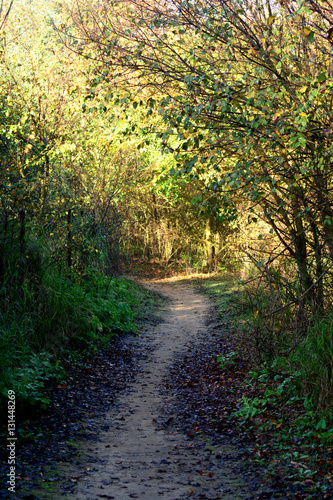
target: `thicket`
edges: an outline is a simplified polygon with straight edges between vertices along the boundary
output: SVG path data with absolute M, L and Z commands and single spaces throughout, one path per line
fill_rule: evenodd
M 147 132 L 147 128 L 160 121 L 148 122 L 146 108 L 123 110 L 122 89 L 111 84 L 113 94 L 100 76 L 100 70 L 90 58 L 82 57 L 82 46 L 77 39 L 69 36 L 62 40 L 59 31 L 65 18 L 65 4 L 35 0 L 27 2 L 1 3 L 2 9 L 0 40 L 0 364 L 1 368 L 0 405 L 6 401 L 7 390 L 15 390 L 19 404 L 47 404 L 47 389 L 57 377 L 62 377 L 61 359 L 71 349 L 94 350 L 96 345 L 107 341 L 111 335 L 135 331 L 136 288 L 121 277 L 129 258 L 157 259 L 167 265 L 198 266 L 217 266 L 217 258 L 208 257 L 212 246 L 205 221 L 192 199 L 202 195 L 203 188 L 200 183 L 194 185 L 185 180 L 174 182 L 168 173 L 175 165 L 173 156 L 161 154 L 162 141 Z M 134 119 L 139 126 L 133 128 Z M 212 225 L 216 222 L 208 215 Z
M 6 403 L 7 390 L 15 390 L 18 404 L 39 405 L 48 403 L 47 390 L 55 379 L 64 376 L 60 359 L 70 349 L 93 351 L 95 345 L 108 340 L 113 335 L 137 330 L 134 323 L 135 305 L 135 286 L 119 277 L 123 263 L 121 244 L 123 233 L 123 219 L 115 200 L 117 193 L 124 181 L 119 172 L 119 164 L 110 162 L 111 148 L 96 135 L 95 129 L 101 126 L 99 113 L 90 124 L 85 121 L 81 108 L 83 101 L 81 86 L 85 80 L 84 72 L 90 70 L 83 64 L 74 70 L 74 59 L 57 41 L 48 19 L 49 10 L 43 1 L 12 6 L 1 34 L 0 79 L 0 358 L 1 373 L 0 390 L 0 403 Z M 67 61 L 66 71 L 62 59 Z
M 331 412 L 332 390 L 332 268 L 333 246 L 332 177 L 332 4 L 328 1 L 301 0 L 288 2 L 222 0 L 154 2 L 129 0 L 118 2 L 38 2 L 15 2 L 1 34 L 0 153 L 1 305 L 4 345 L 26 345 L 26 360 L 30 349 L 48 350 L 70 337 L 131 328 L 131 314 L 127 308 L 129 324 L 117 306 L 131 302 L 127 285 L 116 277 L 127 258 L 157 259 L 165 265 L 181 264 L 185 270 L 217 270 L 225 267 L 238 271 L 253 284 L 251 292 L 258 324 L 253 334 L 259 363 L 286 377 L 301 370 L 307 376 L 300 390 L 309 395 L 318 407 Z
M 307 377 L 302 390 L 322 409 L 331 410 L 332 394 L 332 267 L 333 247 L 332 194 L 332 43 L 333 23 L 331 2 L 306 0 L 287 2 L 222 0 L 154 2 L 129 0 L 102 5 L 78 1 L 68 9 L 68 20 L 61 29 L 63 36 L 80 37 L 86 41 L 79 48 L 83 56 L 94 58 L 102 80 L 113 79 L 123 90 L 121 101 L 124 109 L 147 109 L 147 116 L 160 117 L 150 125 L 166 152 L 173 154 L 176 163 L 171 172 L 179 187 L 187 179 L 192 187 L 200 184 L 201 194 L 191 198 L 200 211 L 206 214 L 208 241 L 211 221 L 217 221 L 224 229 L 234 224 L 232 235 L 256 270 L 253 279 L 257 286 L 252 289 L 259 321 L 255 334 L 258 359 L 274 373 L 278 371 L 287 376 L 300 370 Z M 249 244 L 249 227 L 255 227 L 256 241 Z M 212 246 L 208 244 L 206 257 L 211 262 Z

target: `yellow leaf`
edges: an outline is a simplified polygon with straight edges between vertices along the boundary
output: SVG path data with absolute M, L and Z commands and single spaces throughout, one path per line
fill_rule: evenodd
M 304 28 L 304 32 L 306 36 L 310 35 L 311 31 L 312 30 L 308 28 Z
M 299 92 L 301 93 L 305 93 L 307 89 L 307 86 L 303 86 L 300 90 Z
M 273 24 L 275 20 L 275 16 L 269 16 L 267 20 L 267 24 L 269 25 Z

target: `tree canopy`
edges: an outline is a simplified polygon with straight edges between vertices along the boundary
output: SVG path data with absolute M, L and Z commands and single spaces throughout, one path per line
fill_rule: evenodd
M 25 292 L 45 311 L 47 301 L 68 286 L 76 297 L 95 280 L 113 279 L 130 259 L 155 259 L 164 265 L 208 271 L 227 267 L 254 279 L 265 279 L 265 290 L 272 299 L 264 318 L 266 327 L 275 335 L 276 319 L 286 312 L 289 331 L 305 331 L 316 314 L 326 315 L 331 308 L 333 241 L 332 157 L 333 25 L 331 1 L 302 0 L 251 0 L 160 1 L 130 0 L 106 1 L 65 0 L 61 1 L 17 1 L 0 3 L 0 229 L 0 295 L 6 298 L 6 322 L 20 308 L 26 309 Z M 95 333 L 106 323 L 104 305 L 82 313 Z M 48 345 L 46 330 L 39 324 L 40 335 L 37 344 Z M 34 310 L 28 310 L 30 328 L 34 329 Z M 61 322 L 53 328 L 62 332 Z
M 159 114 L 159 123 L 150 127 L 161 140 L 165 150 L 174 154 L 177 166 L 170 172 L 174 175 L 189 174 L 193 180 L 203 180 L 206 194 L 200 205 L 216 212 L 219 220 L 233 220 L 238 209 L 245 203 L 254 220 L 260 218 L 269 224 L 280 244 L 275 254 L 259 262 L 262 266 L 273 262 L 277 255 L 285 253 L 296 262 L 302 294 L 318 305 L 323 306 L 322 279 L 331 266 L 329 262 L 333 255 L 332 194 L 331 176 L 332 170 L 332 18 L 330 2 L 295 1 L 291 2 L 245 2 L 219 0 L 200 2 L 182 1 L 162 2 L 117 2 L 100 5 L 75 2 L 70 11 L 71 17 L 63 32 L 81 40 L 80 52 L 87 58 L 95 59 L 99 74 L 97 81 L 111 79 L 123 88 L 125 105 L 138 106 L 137 95 L 143 96 L 148 115 Z

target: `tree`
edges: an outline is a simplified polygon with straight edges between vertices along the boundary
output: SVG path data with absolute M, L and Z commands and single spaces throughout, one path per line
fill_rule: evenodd
M 181 172 L 196 178 L 204 174 L 207 179 L 207 191 L 218 193 L 216 211 L 230 218 L 239 199 L 248 199 L 252 205 L 253 217 L 260 217 L 267 221 L 283 247 L 281 251 L 295 261 L 299 278 L 301 302 L 323 306 L 323 278 L 330 268 L 333 255 L 332 188 L 332 52 L 331 48 L 332 22 L 329 2 L 303 1 L 280 3 L 261 0 L 257 2 L 232 0 L 196 2 L 175 0 L 169 3 L 137 1 L 121 2 L 112 7 L 76 2 L 77 9 L 72 11 L 71 31 L 80 33 L 85 45 L 83 50 L 98 61 L 98 65 L 120 82 L 125 75 L 135 88 L 149 88 L 157 90 L 157 99 L 149 99 L 150 113 L 157 109 L 164 121 L 165 129 L 157 134 L 164 142 L 169 151 L 173 151 Z
M 68 267 L 75 269 L 95 253 L 96 238 L 87 238 L 89 226 L 94 224 L 92 215 L 95 205 L 100 204 L 95 193 L 104 189 L 105 198 L 108 190 L 100 176 L 96 174 L 102 162 L 96 159 L 105 157 L 105 145 L 96 140 L 96 131 L 92 126 L 101 127 L 99 110 L 92 114 L 91 127 L 87 130 L 82 107 L 87 92 L 85 82 L 89 67 L 82 59 L 78 60 L 58 40 L 51 26 L 48 14 L 50 6 L 36 0 L 32 2 L 19 2 L 14 8 L 2 40 L 0 117 L 0 203 L 1 245 L 7 248 L 10 231 L 16 236 L 10 240 L 13 251 L 8 253 L 11 259 L 19 247 L 19 267 L 23 266 L 24 255 L 28 258 L 24 240 L 38 240 L 44 244 L 52 262 L 66 262 Z M 112 190 L 108 191 L 108 202 L 104 199 L 103 204 L 111 211 Z M 2 269 L 9 265 L 2 262 Z M 20 22 L 24 14 L 25 23 Z M 83 245 L 83 233 L 86 237 Z

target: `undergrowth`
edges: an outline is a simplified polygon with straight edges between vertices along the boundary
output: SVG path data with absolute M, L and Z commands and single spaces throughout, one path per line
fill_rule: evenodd
M 84 274 L 65 267 L 51 266 L 43 263 L 42 254 L 36 263 L 13 265 L 14 258 L 7 254 L 6 273 L 2 276 L 0 292 L 0 408 L 7 404 L 7 390 L 15 391 L 17 404 L 26 407 L 47 405 L 49 401 L 48 392 L 54 382 L 62 380 L 65 375 L 61 361 L 64 356 L 73 356 L 75 352 L 92 352 L 102 345 L 107 343 L 112 336 L 128 332 L 135 333 L 137 329 L 135 322 L 136 303 L 142 294 L 138 286 L 125 279 L 105 276 L 97 267 L 91 266 L 86 268 Z
M 261 288 L 257 294 L 232 276 L 219 275 L 199 281 L 201 289 L 215 301 L 220 319 L 230 332 L 228 351 L 217 355 L 217 363 L 232 377 L 233 372 L 239 372 L 239 360 L 247 359 L 247 368 L 244 373 L 242 385 L 242 396 L 232 411 L 239 436 L 245 436 L 253 443 L 255 460 L 263 464 L 272 483 L 287 481 L 295 487 L 302 487 L 307 493 L 303 498 L 330 498 L 333 475 L 333 428 L 332 407 L 333 314 L 328 312 L 324 317 L 313 317 L 309 323 L 306 331 L 293 333 L 290 328 L 290 311 L 285 311 L 285 320 L 281 314 L 270 331 L 266 328 L 259 329 L 262 324 L 261 316 L 267 311 L 270 299 Z M 223 420 L 218 424 L 223 429 Z

